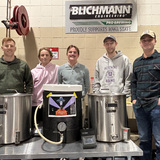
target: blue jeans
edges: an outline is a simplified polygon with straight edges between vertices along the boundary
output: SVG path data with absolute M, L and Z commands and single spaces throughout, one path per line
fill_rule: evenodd
M 156 160 L 160 160 L 160 105 L 158 105 L 153 109 L 150 111 L 146 112 L 143 107 L 136 109 L 134 104 L 133 107 L 135 115 L 137 121 L 137 125 L 140 139 L 140 143 L 139 145 L 140 147 L 143 151 L 143 157 L 140 157 L 140 160 L 152 160 L 152 133 L 153 135 L 155 140 L 156 150 Z

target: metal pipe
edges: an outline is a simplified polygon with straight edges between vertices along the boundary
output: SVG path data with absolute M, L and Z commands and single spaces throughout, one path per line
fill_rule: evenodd
M 9 23 L 11 16 L 11 0 L 7 0 L 7 8 L 6 19 Z M 6 37 L 10 37 L 10 27 L 8 30 L 6 27 Z

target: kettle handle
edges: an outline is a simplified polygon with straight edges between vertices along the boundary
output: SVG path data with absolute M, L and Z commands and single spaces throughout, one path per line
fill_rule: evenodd
M 4 109 L 5 109 L 6 110 L 1 110 L 0 110 L 0 114 L 6 114 L 6 111 L 4 111 L 7 110 L 8 107 L 7 102 L 3 102 L 5 103 L 2 105 L 0 105 L 0 109 Z
M 15 91 L 17 93 L 19 92 L 15 89 L 6 89 L 9 91 Z
M 0 104 L 0 109 L 4 109 L 3 108 L 7 110 L 8 107 L 7 102 L 4 102 L 1 106 Z
M 4 102 L 3 107 L 4 108 L 7 110 L 8 108 L 8 103 L 6 102 Z

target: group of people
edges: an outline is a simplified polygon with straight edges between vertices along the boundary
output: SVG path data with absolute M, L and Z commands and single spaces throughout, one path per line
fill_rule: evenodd
M 142 56 L 136 59 L 133 64 L 133 69 L 128 57 L 124 55 L 121 51 L 116 51 L 117 41 L 113 35 L 109 35 L 102 41 L 106 51 L 103 56 L 98 59 L 96 63 L 93 87 L 93 92 L 98 93 L 123 93 L 127 95 L 127 97 L 131 96 L 132 101 L 137 123 L 140 140 L 139 146 L 143 151 L 143 156 L 139 158 L 142 160 L 152 160 L 152 135 L 154 136 L 156 148 L 157 148 L 156 155 L 157 160 L 160 160 L 160 88 L 160 53 L 155 48 L 156 40 L 156 36 L 154 32 L 150 30 L 146 30 L 140 37 L 140 42 L 143 52 Z M 15 41 L 11 38 L 4 38 L 2 41 L 2 49 L 4 53 L 0 60 L 0 94 L 9 93 L 14 91 L 9 89 L 15 89 L 21 93 L 32 93 L 32 110 L 34 114 L 35 107 L 43 101 L 43 90 L 42 88 L 43 84 L 75 84 L 82 85 L 82 97 L 85 97 L 90 87 L 89 70 L 85 65 L 79 63 L 78 60 L 80 53 L 79 49 L 73 45 L 68 46 L 66 54 L 68 59 L 68 62 L 61 66 L 56 65 L 51 63 L 52 57 L 52 52 L 47 48 L 40 48 L 38 56 L 40 63 L 31 71 L 27 63 L 17 58 L 14 54 L 16 50 L 16 46 Z M 42 112 L 40 112 L 38 118 L 42 119 Z

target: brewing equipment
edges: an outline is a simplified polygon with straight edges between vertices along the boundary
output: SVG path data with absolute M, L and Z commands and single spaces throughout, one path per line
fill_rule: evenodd
M 30 138 L 31 134 L 31 97 L 32 95 L 31 94 L 13 93 L 10 93 L 6 94 L 0 95 L 0 144 L 6 144 L 13 143 L 18 144 L 22 141 L 26 140 L 26 139 Z
M 82 109 L 81 104 L 82 90 L 82 86 L 80 85 L 70 85 L 58 84 L 60 85 L 54 84 L 47 84 L 43 85 L 43 87 L 44 92 L 43 93 L 43 136 L 52 141 L 58 141 L 60 140 L 60 136 L 59 132 L 64 135 L 63 136 L 63 141 L 64 143 L 68 143 L 80 140 L 80 130 L 82 126 Z
M 126 125 L 126 95 L 121 93 L 105 94 L 106 93 L 101 94 L 91 93 L 92 94 L 88 94 L 89 110 L 89 116 L 90 124 L 90 128 L 93 128 L 95 131 L 97 140 L 99 141 L 110 142 L 115 142 L 123 140 L 124 136 L 128 130 L 124 130 L 124 129 Z M 123 133 L 124 131 L 124 135 Z

